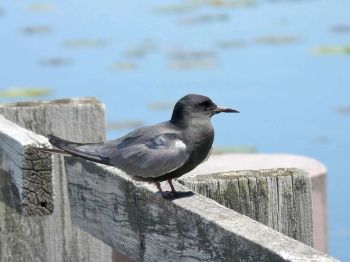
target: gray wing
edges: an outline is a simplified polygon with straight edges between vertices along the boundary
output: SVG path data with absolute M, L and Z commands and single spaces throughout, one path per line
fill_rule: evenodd
M 76 150 L 100 157 L 110 165 L 114 166 L 133 176 L 148 177 L 157 177 L 170 172 L 180 167 L 186 162 L 189 157 L 185 144 L 181 139 L 181 134 L 174 132 L 162 132 L 161 134 L 150 136 L 146 130 L 142 129 L 140 131 L 132 133 L 120 139 L 96 145 L 85 145 L 77 146 Z

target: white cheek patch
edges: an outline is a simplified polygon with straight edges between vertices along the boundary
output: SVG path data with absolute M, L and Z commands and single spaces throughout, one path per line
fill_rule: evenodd
M 186 145 L 180 140 L 175 140 L 174 144 L 176 148 L 181 149 L 186 149 Z

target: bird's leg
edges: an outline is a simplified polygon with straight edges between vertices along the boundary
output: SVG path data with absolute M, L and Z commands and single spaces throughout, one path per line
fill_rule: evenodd
M 155 182 L 157 188 L 162 195 L 164 195 L 163 191 L 159 182 Z
M 160 182 L 155 182 L 155 186 L 156 184 L 158 191 L 159 189 L 159 193 L 164 197 L 162 198 L 168 199 L 170 198 L 169 194 L 167 194 L 171 192 L 167 191 L 164 192 L 161 187 Z
M 174 199 L 186 197 L 194 195 L 195 194 L 191 191 L 187 192 L 180 192 L 176 191 L 172 183 L 172 179 L 169 179 L 167 180 L 171 188 L 171 191 L 163 191 L 159 182 L 155 182 L 155 186 L 156 185 L 159 192 L 165 199 L 170 200 L 174 200 Z
M 176 191 L 172 183 L 172 179 L 168 179 L 167 182 L 169 183 L 172 193 L 176 194 Z
M 173 199 L 186 197 L 194 195 L 195 194 L 191 191 L 186 192 L 182 192 L 176 191 L 172 183 L 172 179 L 168 179 L 167 182 L 169 183 L 171 190 L 172 195 L 173 193 Z

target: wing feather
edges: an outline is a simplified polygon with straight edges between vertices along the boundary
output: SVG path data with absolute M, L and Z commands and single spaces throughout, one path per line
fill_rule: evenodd
M 178 135 L 173 133 L 165 133 L 152 138 L 145 142 L 139 143 L 128 144 L 128 146 L 109 145 L 101 149 L 100 154 L 102 158 L 107 158 L 110 164 L 119 168 L 132 176 L 149 177 L 157 177 L 170 172 L 180 167 L 185 163 L 189 156 L 185 145 Z
M 114 166 L 124 171 L 131 176 L 148 177 L 157 177 L 168 173 L 180 167 L 185 164 L 189 157 L 189 153 L 184 142 L 182 140 L 181 132 L 168 122 L 166 122 L 153 126 L 140 128 L 118 139 L 101 143 L 94 143 L 86 144 L 76 143 L 58 138 L 54 136 L 50 136 L 50 142 L 59 148 L 73 155 L 94 161 Z

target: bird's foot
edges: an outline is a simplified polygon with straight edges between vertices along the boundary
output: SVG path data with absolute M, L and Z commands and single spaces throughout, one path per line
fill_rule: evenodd
M 190 191 L 164 191 L 160 192 L 160 191 L 156 194 L 160 194 L 163 198 L 171 201 L 177 199 L 193 196 L 194 194 L 194 192 Z

